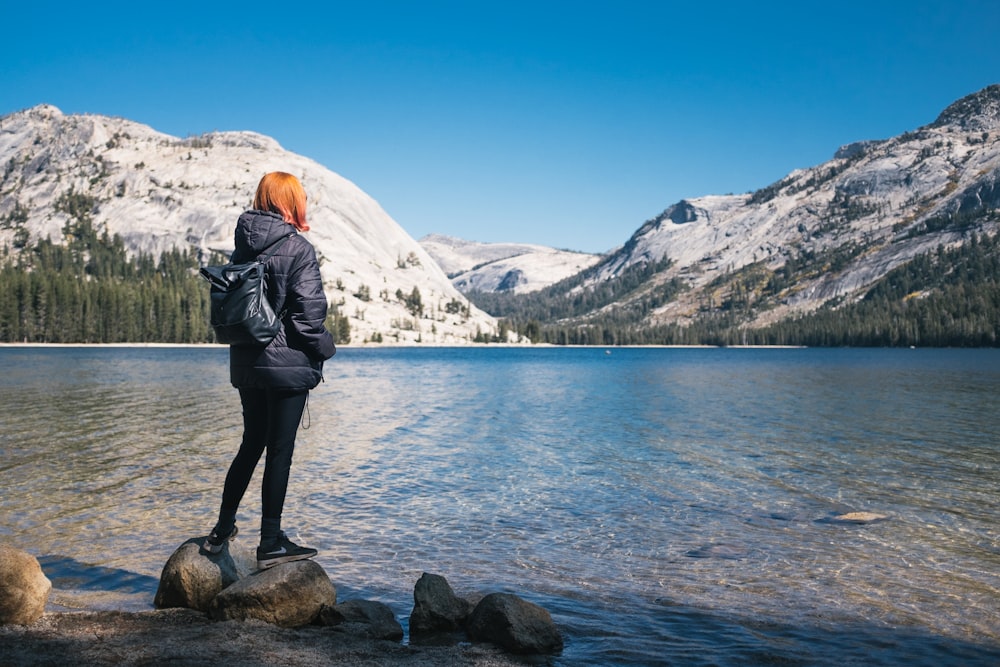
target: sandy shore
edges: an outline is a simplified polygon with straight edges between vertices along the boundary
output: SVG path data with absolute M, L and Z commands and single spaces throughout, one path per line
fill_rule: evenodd
M 251 667 L 388 666 L 404 665 L 438 667 L 469 665 L 488 667 L 522 666 L 527 663 L 490 646 L 462 644 L 455 646 L 414 646 L 390 641 L 365 639 L 341 634 L 330 628 L 315 626 L 287 629 L 256 621 L 213 622 L 200 612 L 186 609 L 169 609 L 145 612 L 102 611 L 98 612 L 48 613 L 31 626 L 0 626 L 0 664 L 5 667 L 34 666 L 174 665 Z

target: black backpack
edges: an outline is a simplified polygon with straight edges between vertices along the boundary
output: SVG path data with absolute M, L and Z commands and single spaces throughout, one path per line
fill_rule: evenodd
M 267 298 L 265 263 L 292 234 L 283 237 L 263 250 L 256 259 L 245 263 L 202 267 L 199 273 L 211 284 L 210 301 L 210 322 L 214 330 L 217 341 L 226 344 L 245 346 L 267 346 L 277 334 L 282 324 L 281 317 L 275 313 Z

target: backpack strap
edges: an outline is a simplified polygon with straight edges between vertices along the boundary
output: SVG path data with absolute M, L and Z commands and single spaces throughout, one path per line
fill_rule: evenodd
M 276 241 L 266 248 L 257 256 L 256 260 L 262 264 L 266 262 L 290 236 L 295 235 L 295 231 L 292 232 Z
M 255 261 L 259 263 L 262 271 L 263 269 L 266 262 L 290 236 L 295 235 L 296 231 L 293 231 L 276 241 L 264 249 L 261 254 L 258 255 Z M 281 312 L 277 314 L 279 320 L 283 320 L 287 312 L 287 308 L 282 308 Z

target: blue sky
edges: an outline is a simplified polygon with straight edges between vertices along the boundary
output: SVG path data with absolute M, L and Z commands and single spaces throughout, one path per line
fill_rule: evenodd
M 48 102 L 66 112 L 122 116 L 179 137 L 217 130 L 251 130 L 272 136 L 287 149 L 311 157 L 369 192 L 415 239 L 433 231 L 489 243 L 514 240 L 599 253 L 623 243 L 641 224 L 681 198 L 755 190 L 794 170 L 823 162 L 843 143 L 892 136 L 931 122 L 948 103 L 1000 80 L 1000 4 L 994 0 L 812 3 L 794 2 L 544 2 L 462 2 L 188 3 L 53 3 L 42 1 L 4 7 L 6 33 L 0 45 L 0 115 Z

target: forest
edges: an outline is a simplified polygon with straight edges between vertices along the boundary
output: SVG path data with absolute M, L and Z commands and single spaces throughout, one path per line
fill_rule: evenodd
M 922 255 L 882 277 L 857 301 L 829 304 L 805 316 L 754 329 L 747 324 L 762 301 L 749 298 L 750 293 L 782 290 L 795 276 L 787 270 L 763 278 L 750 272 L 726 277 L 735 286 L 722 304 L 705 303 L 691 324 L 648 325 L 648 315 L 686 289 L 682 281 L 656 279 L 671 264 L 666 260 L 635 266 L 593 289 L 582 288 L 587 272 L 530 294 L 476 293 L 468 295 L 472 302 L 500 319 L 500 337 L 477 336 L 476 342 L 495 342 L 512 330 L 536 343 L 563 345 L 746 345 L 992 347 L 1000 342 L 1000 241 L 997 236 L 971 232 L 965 244 Z M 157 258 L 142 254 L 129 256 L 120 237 L 96 232 L 86 217 L 80 215 L 64 228 L 65 245 L 44 239 L 0 252 L 0 343 L 213 343 L 214 335 L 208 322 L 209 288 L 196 271 L 202 264 L 224 262 L 224 257 L 201 258 L 193 251 L 170 251 Z M 339 344 L 350 343 L 349 320 L 331 307 L 327 324 Z
M 679 281 L 660 281 L 657 289 L 645 289 L 629 309 L 612 306 L 620 297 L 635 291 L 669 265 L 665 262 L 650 263 L 596 290 L 581 292 L 571 299 L 564 296 L 580 284 L 581 275 L 537 292 L 522 295 L 473 293 L 468 296 L 477 306 L 506 321 L 509 328 L 537 342 L 561 345 L 733 345 L 990 347 L 1000 345 L 1000 242 L 997 235 L 970 233 L 967 242 L 955 248 L 940 247 L 889 272 L 868 289 L 864 297 L 857 301 L 829 303 L 813 313 L 761 328 L 747 324 L 766 301 L 794 282 L 797 270 L 812 270 L 814 262 L 793 261 L 781 270 L 768 274 L 752 266 L 741 274 L 728 274 L 719 281 L 729 281 L 729 297 L 721 304 L 703 304 L 694 323 L 649 325 L 644 317 L 660 303 L 664 303 L 685 288 Z M 824 257 L 822 263 L 826 266 L 849 258 Z
M 193 251 L 170 251 L 157 258 L 145 254 L 129 257 L 120 237 L 97 233 L 87 217 L 79 216 L 63 229 L 65 244 L 56 244 L 48 239 L 40 239 L 33 245 L 25 243 L 18 253 L 6 247 L 0 257 L 0 343 L 215 343 L 215 336 L 209 324 L 209 284 L 197 274 L 204 261 Z M 339 343 L 350 342 L 349 322 L 332 307 L 326 323 Z M 209 263 L 224 263 L 226 258 L 220 255 L 205 259 Z

